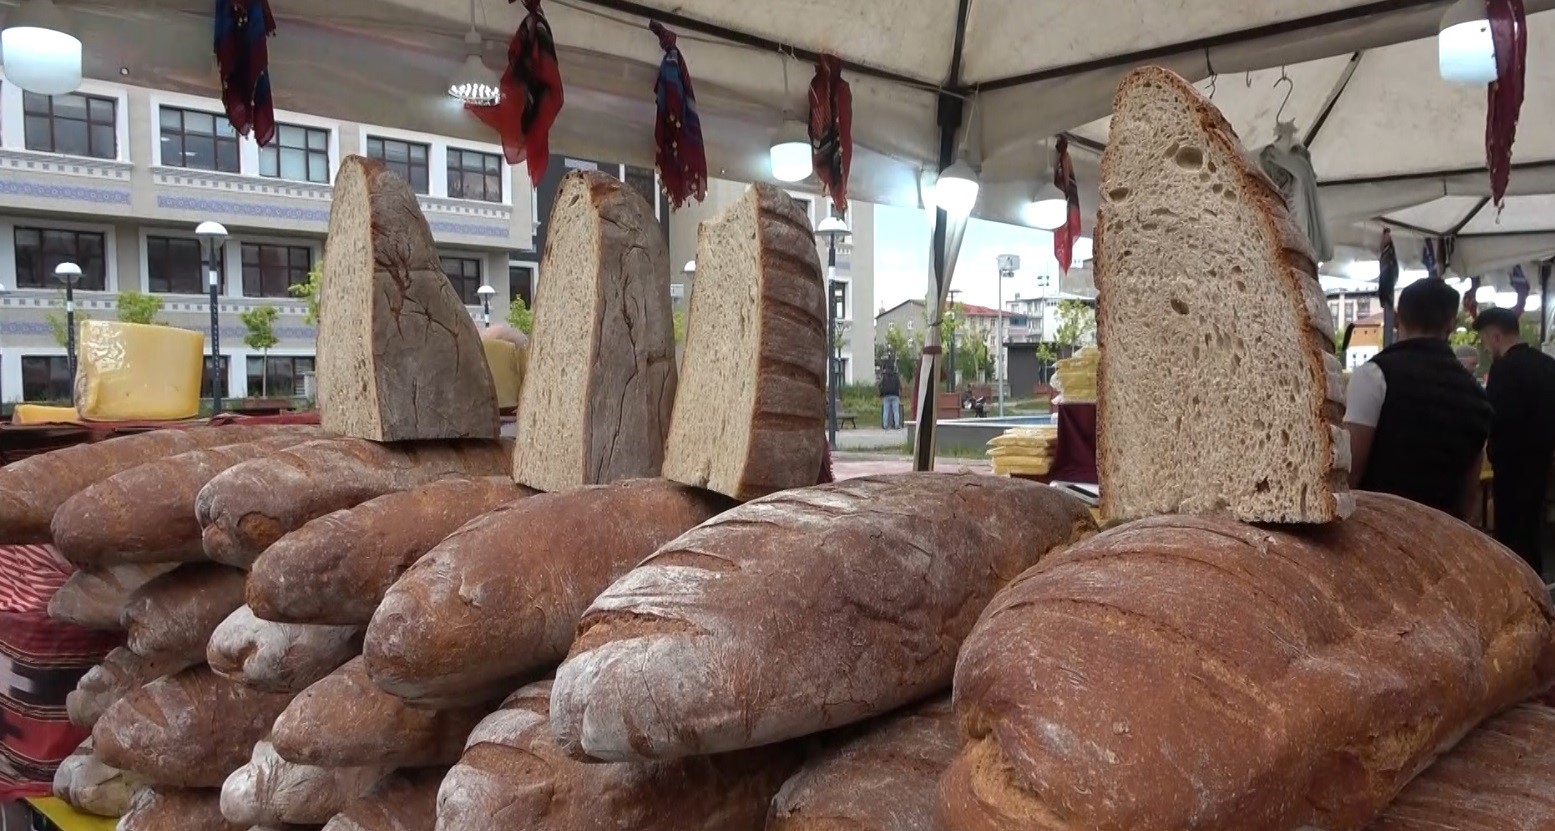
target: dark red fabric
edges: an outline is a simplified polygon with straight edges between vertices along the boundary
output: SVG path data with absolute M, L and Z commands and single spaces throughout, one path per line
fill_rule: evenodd
M 676 34 L 654 20 L 649 26 L 664 53 L 655 87 L 657 106 L 655 126 L 656 159 L 662 185 L 672 207 L 677 209 L 693 199 L 700 201 L 705 198 L 708 179 L 705 145 L 691 77 L 684 56 L 678 48 Z
M 1082 220 L 1077 181 L 1068 148 L 1067 138 L 1060 136 L 1057 141 L 1055 152 L 1055 184 L 1064 194 L 1069 207 L 1065 224 L 1054 231 L 1054 244 L 1055 256 L 1064 274 L 1071 268 L 1075 244 L 1082 235 Z
M 845 215 L 848 207 L 847 190 L 851 167 L 852 143 L 851 132 L 852 110 L 851 86 L 842 77 L 842 61 L 835 56 L 824 55 L 819 58 L 809 92 L 809 136 L 812 148 L 813 171 L 822 184 L 824 192 L 831 197 L 838 214 Z
M 1517 124 L 1524 99 L 1527 43 L 1527 23 L 1523 0 L 1487 0 L 1487 14 L 1490 24 L 1497 68 L 1497 80 L 1489 85 L 1486 133 L 1487 164 L 1490 170 L 1493 203 L 1500 209 L 1510 180 L 1512 148 L 1515 141 Z
M 1092 403 L 1057 404 L 1057 435 L 1053 464 L 1047 478 L 1051 481 L 1062 481 L 1093 485 L 1099 483 L 1096 454 L 1097 405 Z
M 508 46 L 508 66 L 499 83 L 500 100 L 494 105 L 467 104 L 466 109 L 500 135 L 507 163 L 515 165 L 525 160 L 533 184 L 538 185 L 543 177 L 549 162 L 549 133 L 564 104 L 564 94 L 559 62 L 550 25 L 540 8 L 541 0 L 522 0 L 528 12 Z
M 215 0 L 215 51 L 218 63 L 224 107 L 229 122 L 240 135 L 252 134 L 260 146 L 269 144 L 275 136 L 276 124 L 268 65 L 267 38 L 275 33 L 276 23 L 267 0 Z

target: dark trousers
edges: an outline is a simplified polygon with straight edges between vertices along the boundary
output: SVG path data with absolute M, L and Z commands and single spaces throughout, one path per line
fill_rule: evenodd
M 1542 578 L 1544 565 L 1541 548 L 1541 540 L 1544 522 L 1544 506 L 1550 473 L 1549 458 L 1543 458 L 1530 465 L 1514 464 L 1498 464 L 1495 469 L 1493 485 L 1494 500 L 1495 538 L 1523 558 Z

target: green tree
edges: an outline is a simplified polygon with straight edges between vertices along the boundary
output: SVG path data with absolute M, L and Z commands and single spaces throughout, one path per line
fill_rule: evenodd
M 290 294 L 305 301 L 306 307 L 304 322 L 309 325 L 317 325 L 319 308 L 320 292 L 320 286 L 323 274 L 323 268 L 322 263 L 317 263 L 309 273 L 308 282 L 290 286 L 288 290 Z
M 133 291 L 120 292 L 117 298 L 117 315 L 120 322 L 148 325 L 159 324 L 156 318 L 163 311 L 164 301 L 160 296 Z
M 1057 323 L 1052 339 L 1039 344 L 1036 356 L 1050 368 L 1061 358 L 1072 353 L 1096 334 L 1095 309 L 1085 301 L 1067 299 L 1060 301 L 1056 312 Z
M 262 384 L 261 395 L 268 398 L 268 351 L 279 342 L 274 330 L 274 325 L 279 313 L 276 307 L 267 304 L 246 309 L 240 313 L 240 318 L 246 329 L 244 342 L 249 348 L 262 351 Z
M 674 343 L 679 344 L 683 344 L 686 336 L 687 320 L 687 314 L 685 309 L 678 309 L 673 312 L 672 318 Z M 522 302 L 520 298 L 517 302 Z
M 533 320 L 533 313 L 521 296 L 514 296 L 509 305 L 507 318 L 510 325 L 527 335 L 532 334 Z M 683 332 L 677 336 L 677 342 L 683 336 Z
M 68 346 L 69 333 L 66 313 L 63 308 L 63 293 L 61 293 L 60 309 L 46 313 L 46 320 L 51 330 L 52 335 L 59 347 L 64 348 Z M 75 317 L 75 321 L 77 328 L 82 323 L 92 318 L 86 314 L 77 310 Z
M 876 362 L 883 365 L 886 360 L 894 357 L 896 368 L 899 376 L 909 383 L 916 375 L 921 357 L 922 345 L 922 332 L 916 331 L 910 337 L 893 323 L 887 329 L 883 342 L 877 345 L 878 358 Z

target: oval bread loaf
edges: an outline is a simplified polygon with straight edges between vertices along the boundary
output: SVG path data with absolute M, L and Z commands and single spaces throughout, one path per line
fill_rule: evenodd
M 381 766 L 412 768 L 450 765 L 457 760 L 468 733 L 493 707 L 483 706 L 446 710 L 418 709 L 376 687 L 368 677 L 361 658 L 354 659 L 300 694 L 275 721 L 270 740 L 281 757 L 293 763 L 332 767 Z
M 127 633 L 126 646 L 140 656 L 182 662 L 188 667 L 205 660 L 207 643 L 219 624 L 243 603 L 244 572 L 230 567 L 208 563 L 185 564 L 143 585 L 134 592 L 124 606 L 122 624 Z
M 203 666 L 151 682 L 112 706 L 97 723 L 92 733 L 96 753 L 106 764 L 130 771 L 162 786 L 194 788 L 220 788 L 229 774 L 247 762 L 254 743 L 262 739 L 292 696 L 261 692 L 218 676 Z
M 102 662 L 86 672 L 78 683 L 76 689 L 67 694 L 66 707 L 70 723 L 89 731 L 107 709 L 134 690 L 158 678 L 187 669 L 195 664 L 176 658 L 147 658 L 137 655 L 125 647 L 117 647 L 109 652 Z
M 1047 554 L 1095 530 L 1090 514 L 1081 501 L 1044 485 L 983 475 L 922 473 L 867 477 L 776 494 L 732 509 L 668 544 L 601 594 L 583 617 L 572 653 L 557 672 L 552 705 L 553 727 L 569 753 L 605 760 L 663 759 L 730 751 L 807 735 L 881 714 L 949 688 L 959 647 L 987 602 L 1009 581 Z
M 357 439 L 325 439 L 240 464 L 214 477 L 199 493 L 194 509 L 203 529 L 203 549 L 212 560 L 247 569 L 269 545 L 313 519 L 391 492 L 404 491 L 442 479 L 493 476 L 506 471 L 512 453 L 512 441 L 470 440 L 383 444 Z
M 254 562 L 247 584 L 247 601 L 261 619 L 294 623 L 366 626 L 384 595 L 406 569 L 466 522 L 499 506 L 537 493 L 502 476 L 439 481 L 409 490 L 387 494 L 313 520 L 275 542 Z
M 436 824 L 436 807 L 438 790 L 447 768 L 438 768 L 397 771 L 386 776 L 373 785 L 366 794 L 349 805 L 325 826 L 324 831 L 433 831 Z
M 220 815 L 220 792 L 212 789 L 187 789 L 158 786 L 141 789 L 134 798 L 130 811 L 121 818 L 116 831 L 246 831 L 247 826 L 229 823 Z
M 231 425 L 182 429 L 163 429 L 63 448 L 23 459 L 0 469 L 0 540 L 12 545 L 49 543 L 51 539 L 50 524 L 55 513 L 66 500 L 83 490 L 118 473 L 140 465 L 201 448 L 235 444 L 279 435 L 317 431 L 315 427 L 284 425 Z
M 522 687 L 471 733 L 462 759 L 445 776 L 438 797 L 438 830 L 443 831 L 618 831 L 751 831 L 762 828 L 773 796 L 798 761 L 798 749 L 788 745 L 659 763 L 589 764 L 568 758 L 554 740 L 549 721 L 550 681 Z
M 221 812 L 228 821 L 245 825 L 281 825 L 288 824 L 321 825 L 358 798 L 388 771 L 381 768 L 329 768 L 293 764 L 281 758 L 269 742 L 261 741 L 255 745 L 250 761 L 228 777 L 221 790 Z
M 106 765 L 93 753 L 91 739 L 89 738 L 59 765 L 53 781 L 53 794 L 79 812 L 106 817 L 119 817 L 129 810 L 133 795 L 142 784 L 135 775 Z
M 531 497 L 492 511 L 464 526 L 416 564 L 387 592 L 368 629 L 364 652 L 372 680 L 386 691 L 418 703 L 451 703 L 500 699 L 528 675 L 562 660 L 573 639 L 578 619 L 595 595 L 657 548 L 734 504 L 716 494 L 658 479 L 639 479 Z
M 767 831 L 927 831 L 938 828 L 938 781 L 963 745 L 948 694 L 863 726 L 859 732 L 813 755 L 774 798 Z
M 259 620 L 247 606 L 240 606 L 211 635 L 206 654 L 213 671 L 230 679 L 267 692 L 300 692 L 360 654 L 362 628 L 355 626 L 319 626 L 277 623 Z
M 298 430 L 253 442 L 194 450 L 133 467 L 93 484 L 65 501 L 55 513 L 51 523 L 53 540 L 63 556 L 79 566 L 100 566 L 136 562 L 197 562 L 205 559 L 201 541 L 201 528 L 192 509 L 199 490 L 217 474 L 236 464 L 321 437 L 319 430 Z
M 1555 673 L 1551 601 L 1538 578 L 1519 558 L 1464 523 L 1402 498 L 1362 492 L 1355 513 L 1342 523 L 1306 528 L 1265 528 L 1208 518 L 1162 517 L 1123 525 L 1038 565 L 995 598 L 962 649 L 955 679 L 956 709 L 970 743 L 941 781 L 946 814 L 955 829 L 1181 829 L 1362 828 L 1430 761 L 1483 719 L 1548 686 Z
M 173 564 L 115 566 L 91 571 L 79 571 L 71 575 L 49 600 L 48 613 L 51 619 L 94 630 L 107 631 L 122 631 L 122 619 L 126 603 L 133 592 L 149 581 L 172 570 Z

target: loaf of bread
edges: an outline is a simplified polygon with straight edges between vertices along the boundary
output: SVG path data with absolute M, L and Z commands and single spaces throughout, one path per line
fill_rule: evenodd
M 271 545 L 254 563 L 247 582 L 247 600 L 256 615 L 262 619 L 306 624 L 367 625 L 384 594 L 406 569 L 466 522 L 498 506 L 534 494 L 532 490 L 515 485 L 507 475 L 495 477 L 446 480 L 374 498 L 359 505 L 314 519 Z
M 238 465 L 216 476 L 199 493 L 195 507 L 203 532 L 204 550 L 213 560 L 246 569 L 271 544 L 315 518 L 392 492 L 408 490 L 443 479 L 498 475 L 507 469 L 512 449 L 511 441 L 422 442 L 391 445 L 355 439 L 339 439 L 314 442 Z
M 198 662 L 187 662 L 181 658 L 164 656 L 148 658 L 137 655 L 126 647 L 117 647 L 109 652 L 102 662 L 88 670 L 79 681 L 76 688 L 67 695 L 66 708 L 71 723 L 89 731 L 109 707 L 135 690 L 158 678 L 184 670 Z
M 324 827 L 324 831 L 435 831 L 438 790 L 447 769 L 434 768 L 397 771 L 376 782 L 364 796 L 350 804 Z
M 73 495 L 118 473 L 140 465 L 196 449 L 247 442 L 287 433 L 308 432 L 318 429 L 304 426 L 276 425 L 253 426 L 234 425 L 230 426 L 156 430 L 95 443 L 76 445 L 23 459 L 0 469 L 0 544 L 44 544 L 51 541 L 50 525 L 55 511 Z
M 212 789 L 198 788 L 185 789 L 159 786 L 142 789 L 136 794 L 130 811 L 121 818 L 116 831 L 248 831 L 247 826 L 227 822 L 220 812 L 220 791 Z
M 205 559 L 201 543 L 201 529 L 193 509 L 198 492 L 215 475 L 239 463 L 318 438 L 321 432 L 298 430 L 258 441 L 190 451 L 130 468 L 82 490 L 64 502 L 56 512 L 51 525 L 54 544 L 70 562 L 86 567 L 138 562 L 191 562 Z
M 766 831 L 933 831 L 938 828 L 938 780 L 963 745 L 948 694 L 866 725 L 862 731 L 843 739 L 810 757 L 774 798 Z
M 1344 396 L 1342 369 L 1333 352 L 1333 326 L 1317 276 L 1317 260 L 1274 184 L 1251 162 L 1227 120 L 1193 86 L 1168 70 L 1149 66 L 1130 73 L 1119 86 L 1102 166 L 1102 200 L 1096 234 L 1097 324 L 1101 349 L 1097 451 L 1103 513 L 1111 519 L 1174 513 L 1225 513 L 1244 521 L 1324 523 L 1345 517 L 1354 505 L 1346 489 L 1350 459 L 1348 437 L 1341 425 Z
M 292 696 L 262 692 L 217 675 L 202 666 L 151 682 L 113 705 L 98 721 L 92 733 L 96 754 L 108 765 L 133 772 L 161 786 L 219 789 L 228 775 L 247 762 L 253 745 L 263 737 Z
M 555 731 L 568 752 L 608 761 L 676 757 L 730 751 L 810 734 L 885 713 L 950 687 L 958 648 L 986 603 L 1010 580 L 1048 553 L 1095 529 L 1088 510 L 1079 500 L 1041 484 L 982 475 L 929 473 L 875 476 L 775 494 L 729 511 L 666 545 L 599 596 L 584 615 L 570 656 L 557 672 L 552 710 Z
M 59 765 L 53 781 L 53 795 L 68 804 L 78 812 L 106 817 L 120 817 L 129 810 L 134 792 L 143 785 L 136 776 L 106 765 L 93 754 L 91 739 L 89 738 Z
M 1410 784 L 1367 831 L 1517 831 L 1555 828 L 1555 709 L 1529 703 L 1512 709 L 1481 726 Z
M 52 619 L 89 629 L 106 631 L 121 630 L 124 609 L 132 593 L 151 580 L 172 570 L 174 564 L 137 564 L 79 571 L 69 577 L 49 600 L 48 613 Z
M 651 206 L 631 187 L 604 173 L 575 171 L 564 177 L 555 199 L 541 270 L 547 277 L 538 284 L 527 376 L 521 394 L 513 475 L 517 482 L 549 493 L 576 486 L 659 475 L 676 391 L 676 360 L 667 243 Z
M 124 607 L 122 626 L 127 632 L 127 647 L 138 655 L 191 666 L 205 660 L 207 643 L 219 624 L 243 603 L 244 573 L 240 570 L 207 562 L 186 564 L 143 585 L 132 594 Z
M 438 828 L 448 831 L 619 831 L 752 831 L 763 827 L 771 799 L 798 761 L 798 750 L 788 745 L 666 762 L 589 764 L 568 758 L 556 743 L 549 724 L 550 682 L 542 682 L 521 688 L 471 733 L 462 759 L 445 777 L 438 798 Z
M 995 598 L 962 648 L 955 680 L 956 709 L 971 742 L 942 780 L 945 814 L 956 831 L 1043 829 L 1358 829 L 1374 818 L 1408 781 L 1478 722 L 1547 686 L 1555 673 L 1550 600 L 1541 583 L 1518 557 L 1452 517 L 1400 498 L 1359 492 L 1357 511 L 1345 522 L 1319 527 L 1250 527 L 1222 519 L 1165 517 L 1123 525 L 1041 563 Z
M 295 763 L 331 767 L 384 766 L 406 768 L 446 766 L 456 762 L 469 732 L 493 707 L 477 706 L 446 710 L 418 709 L 376 687 L 368 677 L 362 659 L 355 659 L 298 695 L 274 723 L 270 741 L 282 758 Z
M 221 812 L 228 821 L 245 825 L 281 825 L 288 824 L 321 825 L 358 798 L 388 771 L 381 768 L 328 768 L 294 764 L 281 758 L 268 741 L 255 744 L 251 760 L 228 777 L 221 791 Z
M 732 506 L 725 497 L 659 479 L 639 479 L 530 497 L 493 511 L 466 525 L 416 564 L 388 591 L 369 625 L 364 651 L 368 672 L 379 687 L 410 701 L 439 705 L 497 700 L 535 672 L 564 659 L 575 634 L 578 618 L 597 594 L 663 544 Z
M 665 454 L 664 477 L 747 500 L 783 489 L 809 486 L 818 482 L 825 443 L 826 293 L 817 250 L 807 215 L 787 193 L 772 185 L 757 183 L 719 219 L 700 225 L 696 274 L 685 341 L 681 384 Z
M 376 441 L 498 438 L 500 426 L 494 385 L 474 320 L 442 269 L 434 237 L 411 186 L 379 161 L 353 155 L 343 158 L 336 174 L 324 266 L 328 279 L 321 283 L 318 334 L 318 393 L 323 428 L 344 435 Z
M 275 623 L 258 619 L 247 606 L 241 606 L 216 628 L 209 641 L 206 655 L 213 671 L 230 679 L 269 692 L 300 692 L 360 654 L 362 627 Z

